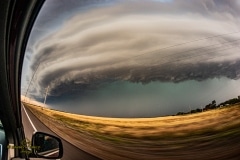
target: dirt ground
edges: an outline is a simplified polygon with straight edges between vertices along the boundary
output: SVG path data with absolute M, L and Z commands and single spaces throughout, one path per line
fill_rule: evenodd
M 217 109 L 200 113 L 178 116 L 173 116 L 150 118 L 135 118 L 131 119 L 121 118 L 110 118 L 86 116 L 62 112 L 32 105 L 25 104 L 43 123 L 60 136 L 79 148 L 96 156 L 102 159 L 111 160 L 162 160 L 205 160 L 240 160 L 240 104 L 229 106 L 225 108 Z

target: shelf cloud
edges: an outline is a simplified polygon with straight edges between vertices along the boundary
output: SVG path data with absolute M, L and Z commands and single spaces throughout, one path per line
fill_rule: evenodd
M 238 1 L 209 0 L 194 1 L 190 0 L 166 1 L 149 1 L 142 0 L 138 1 L 105 1 L 101 4 L 89 5 L 88 8 L 81 9 L 77 8 L 69 17 L 52 32 L 37 42 L 31 47 L 33 52 L 31 68 L 33 73 L 39 65 L 35 79 L 36 93 L 32 94 L 40 95 L 48 85 L 50 90 L 50 95 L 57 96 L 69 92 L 90 89 L 95 89 L 103 84 L 118 81 L 127 81 L 135 83 L 148 83 L 153 81 L 172 82 L 176 83 L 188 80 L 193 80 L 202 81 L 211 78 L 226 77 L 232 79 L 240 79 L 240 59 L 239 48 L 240 40 L 239 19 L 240 5 Z M 59 9 L 52 12 L 61 14 L 61 10 Z

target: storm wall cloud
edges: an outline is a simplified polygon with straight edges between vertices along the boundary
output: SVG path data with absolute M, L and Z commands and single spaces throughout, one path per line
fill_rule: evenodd
M 175 82 L 179 82 L 189 80 L 203 80 L 216 77 L 226 77 L 237 80 L 240 76 L 239 66 L 240 62 L 239 45 L 240 40 L 239 25 L 239 5 L 237 1 L 183 1 L 179 0 L 174 2 L 144 1 L 114 1 L 110 3 L 106 1 L 101 5 L 88 6 L 89 8 L 78 13 L 74 14 L 61 25 L 52 33 L 36 43 L 33 50 L 32 71 L 40 64 L 38 72 L 35 79 L 36 87 L 39 95 L 48 86 L 50 86 L 50 95 L 59 95 L 65 92 L 69 92 L 76 87 L 81 89 L 95 87 L 104 82 L 119 81 L 123 80 L 132 82 L 147 83 L 152 81 Z
M 25 94 L 29 85 L 27 96 L 42 102 L 47 94 L 47 104 L 52 108 L 75 113 L 91 115 L 121 117 L 147 117 L 174 114 L 180 111 L 186 111 L 190 106 L 198 108 L 214 100 L 220 102 L 239 95 L 237 87 L 240 82 L 240 32 L 239 28 L 240 2 L 236 0 L 200 0 L 196 1 L 188 0 L 121 0 L 81 1 L 75 0 L 67 1 L 53 1 L 46 1 L 34 25 L 26 50 L 22 78 L 22 94 Z

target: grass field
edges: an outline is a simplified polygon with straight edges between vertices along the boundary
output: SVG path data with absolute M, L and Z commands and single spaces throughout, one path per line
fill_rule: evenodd
M 240 153 L 240 145 L 235 141 L 240 139 L 240 104 L 229 106 L 225 108 L 220 108 L 213 110 L 193 114 L 177 116 L 171 116 L 151 118 L 114 118 L 94 117 L 62 112 L 28 104 L 25 104 L 39 119 L 55 132 L 62 137 L 70 140 L 73 144 L 82 149 L 104 159 L 157 159 L 161 158 L 166 159 L 180 159 L 181 155 L 184 154 L 183 159 L 190 159 L 196 156 L 203 160 L 205 155 L 207 160 L 209 158 L 209 154 L 214 154 L 214 158 L 228 157 Z M 236 153 L 226 148 L 235 147 Z M 175 153 L 179 156 L 174 157 L 172 153 Z M 90 149 L 92 145 L 94 145 L 95 149 Z M 71 137 L 66 135 L 75 135 Z M 200 152 L 204 150 L 204 154 Z M 188 153 L 192 151 L 192 155 Z M 225 144 L 223 147 L 221 143 Z

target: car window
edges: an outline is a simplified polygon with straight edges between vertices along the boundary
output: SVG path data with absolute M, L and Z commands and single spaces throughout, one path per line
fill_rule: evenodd
M 6 138 L 5 133 L 1 120 L 0 121 L 0 159 L 2 159 L 3 155 L 3 150 L 6 146 Z
M 23 123 L 27 138 L 35 131 L 44 131 L 53 133 L 62 138 L 66 151 L 63 159 L 68 156 L 76 159 L 80 155 L 88 159 L 192 159 L 198 157 L 202 159 L 228 157 L 239 157 L 237 151 L 228 148 L 240 148 L 240 144 L 236 143 L 239 138 L 240 114 L 240 62 L 239 45 L 240 39 L 239 22 L 240 4 L 236 1 L 206 1 L 202 0 L 194 1 L 158 0 L 120 1 L 116 0 L 102 1 L 58 1 L 52 0 L 45 2 L 34 24 L 26 49 L 22 73 L 21 90 Z M 71 148 L 73 154 L 66 148 Z

